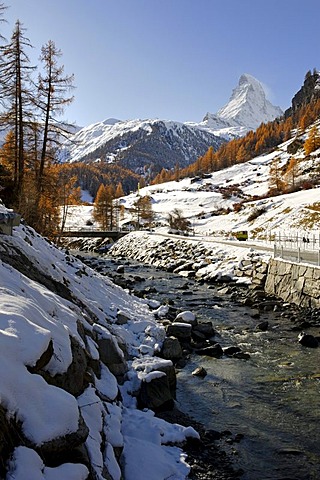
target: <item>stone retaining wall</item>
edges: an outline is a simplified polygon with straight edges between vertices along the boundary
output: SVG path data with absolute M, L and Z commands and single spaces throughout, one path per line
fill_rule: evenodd
M 294 303 L 300 306 L 305 307 L 320 308 L 320 268 L 315 266 L 293 263 L 278 259 L 270 259 L 268 271 L 265 286 L 266 293 L 273 294 L 287 302 Z

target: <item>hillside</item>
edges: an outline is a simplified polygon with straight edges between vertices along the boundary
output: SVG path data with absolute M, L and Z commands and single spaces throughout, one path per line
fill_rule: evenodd
M 280 171 L 286 171 L 290 159 L 294 158 L 296 162 L 296 181 L 308 186 L 309 182 L 319 176 L 320 162 L 320 149 L 314 151 L 308 156 L 304 153 L 303 144 L 310 132 L 311 127 L 296 138 L 291 139 L 281 144 L 269 154 L 256 157 L 247 162 L 205 175 L 204 178 L 196 177 L 150 186 L 140 189 L 140 195 L 150 195 L 155 218 L 156 230 L 160 229 L 168 230 L 167 215 L 175 208 L 179 208 L 185 217 L 189 219 L 196 233 L 202 235 L 210 234 L 228 236 L 232 231 L 248 230 L 251 236 L 266 236 L 267 232 L 295 230 L 304 231 L 317 230 L 320 226 L 320 189 L 316 188 L 273 196 L 268 196 L 270 185 L 270 171 L 276 159 Z M 120 222 L 124 225 L 132 219 L 130 210 L 138 197 L 136 192 L 119 200 L 125 209 L 125 218 Z M 85 207 L 74 207 L 73 214 L 69 215 L 68 226 L 79 222 L 78 208 L 82 209 Z M 298 142 L 300 146 L 294 154 L 290 153 L 294 142 Z M 92 207 L 86 207 L 88 220 L 92 212 Z M 283 180 L 287 177 L 282 173 Z M 290 183 L 289 173 L 287 179 Z

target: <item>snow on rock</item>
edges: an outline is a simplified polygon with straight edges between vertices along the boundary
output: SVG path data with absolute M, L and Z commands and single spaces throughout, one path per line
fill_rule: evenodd
M 46 467 L 38 454 L 33 450 L 23 446 L 20 446 L 15 449 L 11 460 L 9 464 L 9 470 L 5 480 L 59 480 L 63 479 L 74 480 L 86 480 L 89 473 L 87 467 L 81 464 L 67 463 L 54 468 Z
M 166 478 L 173 478 L 176 480 L 183 480 L 189 472 L 189 468 L 186 462 L 186 459 L 181 448 L 169 446 L 164 447 L 161 451 L 161 455 L 157 454 L 157 449 L 161 444 L 178 443 L 183 443 L 187 437 L 199 438 L 198 433 L 192 428 L 187 428 L 179 426 L 175 424 L 169 426 L 162 420 L 154 417 L 154 413 L 150 410 L 146 412 L 142 412 L 130 409 L 126 409 L 123 415 L 122 429 L 125 439 L 122 457 L 122 463 L 124 467 L 124 473 L 126 480 L 162 480 Z M 142 458 L 138 465 L 136 458 Z
M 192 324 L 196 321 L 196 317 L 194 313 L 190 311 L 183 311 L 176 316 L 175 322 L 178 321 L 178 322 L 181 321 Z

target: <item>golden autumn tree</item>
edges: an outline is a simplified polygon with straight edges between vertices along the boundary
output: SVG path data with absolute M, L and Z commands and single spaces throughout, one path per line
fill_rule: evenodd
M 320 148 L 320 136 L 318 132 L 318 130 L 316 126 L 314 126 L 310 129 L 308 137 L 305 142 L 304 145 L 305 154 L 308 155 L 319 148 Z
M 102 229 L 111 230 L 114 228 L 116 219 L 115 216 L 113 201 L 114 199 L 114 192 L 112 187 L 108 185 L 101 184 L 98 189 L 94 204 L 94 209 L 93 214 L 94 218 L 100 225 Z
M 291 190 L 295 190 L 297 182 L 297 178 L 299 173 L 298 163 L 296 158 L 292 157 L 289 161 L 287 168 L 286 175 L 286 177 L 288 181 L 288 186 L 290 186 Z
M 119 198 L 124 196 L 125 195 L 122 184 L 120 181 L 117 185 L 115 192 L 115 198 Z
M 137 199 L 134 203 L 134 207 L 132 211 L 136 221 L 138 228 L 142 225 L 150 226 L 154 218 L 154 213 L 152 207 L 151 197 L 147 195 L 145 196 L 141 196 L 139 195 Z
M 269 174 L 269 192 L 273 194 L 279 194 L 284 192 L 285 190 L 286 184 L 283 178 L 283 175 L 282 170 L 280 166 L 280 158 L 276 157 L 277 158 L 274 158 L 271 164 Z

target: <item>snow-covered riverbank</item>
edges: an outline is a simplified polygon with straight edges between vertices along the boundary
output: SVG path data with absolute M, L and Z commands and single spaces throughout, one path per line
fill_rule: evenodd
M 110 248 L 109 253 L 115 256 L 124 256 L 157 267 L 178 273 L 183 276 L 188 276 L 207 281 L 228 281 L 232 280 L 241 283 L 250 283 L 249 277 L 237 277 L 238 270 L 254 263 L 268 263 L 270 254 L 238 246 L 216 243 L 202 239 L 200 240 L 164 236 L 157 234 L 145 232 L 133 232 L 122 238 Z
M 163 480 L 167 478 L 184 480 L 190 471 L 182 448 L 187 437 L 199 437 L 194 429 L 168 423 L 155 417 L 151 410 L 138 411 L 136 398 L 142 379 L 158 368 L 159 363 L 156 354 L 164 337 L 164 329 L 157 324 L 147 302 L 134 297 L 115 285 L 106 277 L 98 274 L 74 257 L 55 247 L 26 226 L 15 227 L 13 236 L 0 236 L 0 356 L 0 396 L 1 400 L 0 419 L 1 478 L 23 480 L 67 478 L 77 480 L 89 478 L 125 480 Z M 135 357 L 141 361 L 132 362 Z

